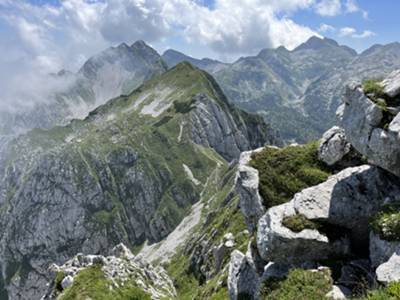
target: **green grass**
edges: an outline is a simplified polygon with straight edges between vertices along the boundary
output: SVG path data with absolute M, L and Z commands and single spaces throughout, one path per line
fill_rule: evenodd
M 365 94 L 373 94 L 375 99 L 376 98 L 384 97 L 384 88 L 380 83 L 380 81 L 371 79 L 367 80 L 365 80 L 362 85 L 363 90 Z
M 289 217 L 285 217 L 282 222 L 283 225 L 288 228 L 294 232 L 298 233 L 306 229 L 312 229 L 317 230 L 321 227 L 316 223 L 307 219 L 303 214 L 298 214 Z
M 291 146 L 280 149 L 270 148 L 266 148 L 262 151 L 254 155 L 250 164 L 259 171 L 260 185 L 260 193 L 263 198 L 265 207 L 267 208 L 288 202 L 298 192 L 308 187 L 313 186 L 325 181 L 331 173 L 330 169 L 322 162 L 318 158 L 318 153 L 319 142 L 313 142 L 305 145 Z
M 320 300 L 325 299 L 325 295 L 332 289 L 332 281 L 329 272 L 313 272 L 309 270 L 297 269 L 292 269 L 285 280 L 279 281 L 270 281 L 265 283 L 262 289 L 262 293 L 261 299 L 266 300 Z
M 381 288 L 371 291 L 368 292 L 366 296 L 359 298 L 354 298 L 354 300 L 399 300 L 400 298 L 400 283 L 396 282 L 395 283 L 391 283 L 386 287 Z
M 92 266 L 79 272 L 75 278 L 73 284 L 69 287 L 60 295 L 59 300 L 85 300 L 89 298 L 93 300 L 107 300 L 111 299 L 116 300 L 149 300 L 151 299 L 150 295 L 145 292 L 134 285 L 134 280 L 130 283 L 126 283 L 124 287 L 118 288 L 110 289 L 111 283 L 106 279 L 104 274 L 101 270 L 101 266 Z
M 395 205 L 388 205 L 382 208 L 382 210 L 373 216 L 372 216 L 370 220 L 370 224 L 374 232 L 379 235 L 382 239 L 390 241 L 400 241 L 400 203 Z

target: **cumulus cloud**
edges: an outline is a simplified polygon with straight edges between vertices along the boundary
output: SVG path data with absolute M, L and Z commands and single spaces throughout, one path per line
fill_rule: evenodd
M 318 14 L 322 16 L 328 16 L 330 17 L 335 16 L 341 13 L 341 7 L 342 9 L 341 1 L 339 0 L 323 0 L 316 4 L 315 9 Z
M 369 30 L 365 30 L 362 32 L 358 33 L 356 29 L 351 27 L 344 27 L 340 29 L 340 31 L 339 36 L 344 37 L 348 37 L 357 38 L 359 39 L 371 37 L 376 35 L 375 33 Z
M 347 0 L 345 4 L 345 8 L 347 13 L 355 13 L 360 12 L 362 15 L 364 19 L 368 19 L 368 15 L 369 15 L 367 11 L 360 8 L 357 3 L 356 0 Z
M 289 48 L 294 48 L 308 38 L 316 33 L 307 27 L 297 24 L 287 17 L 278 17 L 276 13 L 279 11 L 292 11 L 298 9 L 307 7 L 314 2 L 309 0 L 297 1 L 276 1 L 248 0 L 244 1 L 238 0 L 216 0 L 213 9 L 205 7 L 200 7 L 192 2 L 185 0 L 176 0 L 167 2 L 164 9 L 167 19 L 183 28 L 187 41 L 193 43 L 199 42 L 210 47 L 217 53 L 227 53 L 234 54 L 253 53 L 262 48 L 283 45 Z M 179 19 L 175 17 L 178 11 L 186 11 Z
M 336 31 L 336 28 L 328 24 L 322 23 L 318 29 L 318 32 L 325 33 L 333 32 Z

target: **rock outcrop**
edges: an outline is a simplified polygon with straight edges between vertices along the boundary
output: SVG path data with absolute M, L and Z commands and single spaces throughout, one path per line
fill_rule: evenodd
M 364 92 L 361 86 L 357 85 L 352 85 L 347 88 L 344 98 L 345 105 L 343 113 L 342 125 L 345 130 L 347 139 L 353 146 L 356 150 L 367 157 L 371 163 L 375 164 L 389 171 L 400 177 L 400 139 L 399 135 L 400 129 L 399 125 L 400 119 L 400 115 L 392 116 L 390 112 L 386 108 L 370 99 Z M 400 106 L 400 101 L 397 105 Z
M 91 267 L 99 267 L 109 285 L 109 289 L 117 289 L 127 285 L 131 285 L 139 288 L 151 295 L 151 298 L 156 300 L 165 298 L 176 299 L 176 291 L 172 281 L 163 268 L 159 266 L 155 267 L 144 261 L 139 257 L 134 256 L 125 245 L 120 244 L 110 251 L 114 254 L 106 257 L 99 255 L 88 255 L 78 254 L 64 264 L 60 266 L 54 264 L 50 266 L 50 270 L 61 283 L 61 290 L 56 290 L 60 288 L 55 286 L 56 282 L 49 284 L 49 290 L 43 298 L 48 300 L 55 299 L 69 287 L 73 286 L 75 282 L 79 284 L 76 279 L 80 272 Z
M 344 130 L 342 128 L 335 126 L 330 129 L 326 132 L 324 134 L 322 138 L 321 143 L 318 154 L 320 159 L 328 165 L 332 166 L 341 161 L 351 150 L 351 146 L 349 142 L 347 142 Z
M 257 235 L 257 244 L 260 255 L 264 260 L 282 264 L 295 264 L 300 265 L 305 262 L 320 260 L 326 259 L 331 256 L 346 256 L 349 252 L 349 241 L 346 239 L 342 239 L 331 242 L 327 236 L 315 229 L 306 229 L 299 232 L 295 232 L 286 227 L 282 224 L 285 217 L 291 217 L 296 215 L 292 202 L 280 205 L 270 208 L 264 216 L 259 221 Z
M 263 201 L 259 192 L 259 179 L 258 170 L 248 165 L 253 154 L 259 152 L 264 148 L 261 148 L 257 150 L 243 152 L 240 156 L 238 167 L 237 175 L 235 181 L 236 190 L 240 196 L 240 208 L 245 218 L 248 229 L 252 232 L 256 230 L 258 220 L 259 220 L 266 211 L 263 205 Z
M 396 70 L 390 74 L 389 75 L 382 83 L 382 84 L 384 88 L 384 93 L 388 96 L 392 98 L 397 97 L 400 95 L 400 70 Z
M 260 275 L 257 272 L 256 267 L 251 255 L 250 250 L 245 255 L 236 249 L 231 255 L 231 259 L 229 264 L 228 279 L 228 287 L 229 295 L 231 300 L 250 299 L 256 300 L 260 299 L 259 294 L 259 289 L 261 281 Z
M 306 229 L 297 233 L 282 225 L 284 217 L 292 217 L 298 215 L 304 216 L 309 220 L 336 226 L 332 231 L 340 231 L 344 234 L 348 234 L 355 244 L 368 244 L 369 228 L 369 216 L 377 212 L 384 204 L 392 202 L 399 201 L 400 189 L 400 181 L 386 172 L 374 167 L 365 165 L 358 167 L 345 169 L 341 172 L 332 176 L 325 182 L 313 187 L 304 190 L 294 196 L 293 200 L 285 204 L 270 208 L 264 216 L 259 220 L 257 236 L 257 242 L 260 254 L 266 261 L 272 261 L 282 263 L 298 263 L 323 259 L 332 255 L 346 255 L 350 253 L 349 242 L 345 236 L 335 241 L 317 230 Z
M 376 276 L 378 281 L 382 283 L 387 284 L 392 282 L 396 282 L 400 281 L 400 251 L 393 253 L 389 260 L 378 266 L 376 270 Z

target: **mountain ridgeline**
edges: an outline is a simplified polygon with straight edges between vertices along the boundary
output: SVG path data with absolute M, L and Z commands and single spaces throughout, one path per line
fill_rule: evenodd
M 384 77 L 394 70 L 400 67 L 400 44 L 376 45 L 359 54 L 351 48 L 340 45 L 332 39 L 313 37 L 290 52 L 282 46 L 276 49 L 264 49 L 257 56 L 243 57 L 231 64 L 223 64 L 219 62 L 205 59 L 197 60 L 171 50 L 165 52 L 162 57 L 170 67 L 181 61 L 186 60 L 199 67 L 209 71 L 220 85 L 230 101 L 242 109 L 262 115 L 275 129 L 279 130 L 284 139 L 304 142 L 319 138 L 322 133 L 335 124 L 335 112 L 341 102 L 341 97 L 348 82 L 374 78 L 379 79 Z
M 10 142 L 0 159 L 0 228 L 0 264 L 2 272 L 0 281 L 7 291 L 9 299 L 40 299 L 44 294 L 49 277 L 47 270 L 51 262 L 63 263 L 79 252 L 88 254 L 105 253 L 120 242 L 132 247 L 159 241 L 167 236 L 190 211 L 192 204 L 211 196 L 207 193 L 216 183 L 213 178 L 226 169 L 229 162 L 238 158 L 242 151 L 259 147 L 265 144 L 281 144 L 274 132 L 260 117 L 249 114 L 231 106 L 215 81 L 210 75 L 185 62 L 148 81 L 129 94 L 115 98 L 91 112 L 85 120 L 75 120 L 66 126 L 49 129 L 36 129 Z
M 166 71 L 167 67 L 157 52 L 142 41 L 138 41 L 129 46 L 124 43 L 116 47 L 112 47 L 90 58 L 80 69 L 76 74 L 63 70 L 55 74 L 50 74 L 47 79 L 49 85 L 53 84 L 59 87 L 48 94 L 41 95 L 43 99 L 39 102 L 27 107 L 22 107 L 15 112 L 0 110 L 0 136 L 14 136 L 34 128 L 50 128 L 56 125 L 65 125 L 72 119 L 86 117 L 87 113 L 110 99 L 130 92 L 147 80 Z M 27 99 L 28 104 L 31 99 Z

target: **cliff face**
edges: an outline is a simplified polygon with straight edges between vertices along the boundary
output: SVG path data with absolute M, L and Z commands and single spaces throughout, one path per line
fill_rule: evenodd
M 48 130 L 35 130 L 12 141 L 4 150 L 0 166 L 2 176 L 0 180 L 0 225 L 2 229 L 0 236 L 0 263 L 2 271 L 1 281 L 8 291 L 9 299 L 39 299 L 44 293 L 45 284 L 49 279 L 47 271 L 50 262 L 61 264 L 79 252 L 87 254 L 105 253 L 116 244 L 122 242 L 129 246 L 158 241 L 167 236 L 179 223 L 191 208 L 212 185 L 208 179 L 217 170 L 238 157 L 240 152 L 269 143 L 280 143 L 273 131 L 259 118 L 240 111 L 230 106 L 219 88 L 210 76 L 184 62 L 159 77 L 149 81 L 129 95 L 114 99 L 94 111 L 83 121 L 74 121 L 69 125 Z

